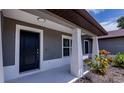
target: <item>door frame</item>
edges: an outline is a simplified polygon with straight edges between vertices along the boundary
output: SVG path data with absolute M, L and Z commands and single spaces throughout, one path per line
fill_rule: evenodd
M 32 32 L 36 32 L 40 34 L 40 60 L 39 58 L 40 62 L 39 66 L 40 64 L 40 69 L 36 69 L 39 70 L 40 70 L 42 65 L 43 59 L 43 30 L 39 29 L 26 26 L 16 24 L 16 28 L 15 41 L 15 66 L 17 70 L 18 74 L 22 74 L 23 72 L 20 73 L 19 70 L 20 61 L 19 63 L 20 57 L 20 30 L 24 30 Z M 32 72 L 33 71 L 34 73 L 35 69 L 34 71 L 32 70 L 27 72 Z

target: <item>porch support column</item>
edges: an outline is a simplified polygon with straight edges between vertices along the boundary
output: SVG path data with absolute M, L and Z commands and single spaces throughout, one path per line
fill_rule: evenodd
M 0 83 L 4 82 L 4 78 L 3 67 L 3 62 L 2 49 L 2 40 L 1 29 L 2 31 L 1 26 L 2 16 L 1 9 L 0 12 Z
M 92 50 L 92 58 L 94 62 L 95 60 L 95 56 L 98 55 L 99 55 L 99 49 L 98 38 L 97 37 L 93 37 L 93 41 Z
M 83 58 L 81 57 L 83 57 L 82 53 L 82 49 L 81 36 L 81 29 L 77 28 L 75 29 L 74 30 L 72 36 L 72 53 L 71 68 L 71 72 L 74 76 L 81 77 L 83 73 Z

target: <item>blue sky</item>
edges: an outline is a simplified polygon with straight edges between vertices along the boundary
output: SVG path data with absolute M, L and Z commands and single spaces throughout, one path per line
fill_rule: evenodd
M 87 10 L 96 20 L 98 22 L 108 31 L 117 30 L 118 29 L 117 26 L 117 19 L 121 17 L 122 16 L 124 16 L 124 9 L 90 9 L 88 10 Z

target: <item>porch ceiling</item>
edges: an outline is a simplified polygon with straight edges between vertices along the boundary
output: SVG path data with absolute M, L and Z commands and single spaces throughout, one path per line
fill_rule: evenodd
M 95 34 L 99 36 L 104 35 L 108 34 L 107 33 L 102 26 L 98 23 L 97 23 L 95 19 L 91 16 L 90 15 L 86 10 L 82 9 L 46 9 L 49 11 L 69 21 L 70 21 L 75 24 L 90 31 L 90 32 Z
M 74 24 L 74 23 L 63 18 L 47 10 L 43 9 L 20 9 L 23 11 L 31 14 L 41 18 L 46 19 L 50 21 L 54 22 L 58 24 L 68 28 L 71 29 L 71 34 L 73 30 L 73 29 L 78 28 L 80 28 L 82 30 L 82 34 L 86 34 L 85 35 L 87 34 L 92 36 L 96 36 L 97 35 L 93 33 L 93 32 L 81 27 L 78 25 Z M 63 29 L 57 29 L 57 31 L 61 30 Z M 56 26 L 52 29 L 56 29 L 54 28 L 59 26 Z M 66 29 L 65 31 L 68 33 L 68 32 Z

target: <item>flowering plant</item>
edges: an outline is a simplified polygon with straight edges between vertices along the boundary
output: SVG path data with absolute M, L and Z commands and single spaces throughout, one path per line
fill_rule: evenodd
M 99 53 L 101 55 L 108 56 L 106 55 L 110 54 L 110 52 L 105 50 L 100 50 Z
M 95 58 L 95 62 L 92 60 L 88 60 L 87 58 L 84 62 L 89 66 L 92 71 L 98 74 L 100 74 L 104 75 L 106 72 L 109 66 L 109 62 L 113 61 L 112 60 L 112 58 L 111 57 L 107 57 L 109 56 L 107 55 L 111 53 L 105 50 L 100 50 L 99 53 L 99 55 L 96 55 Z

